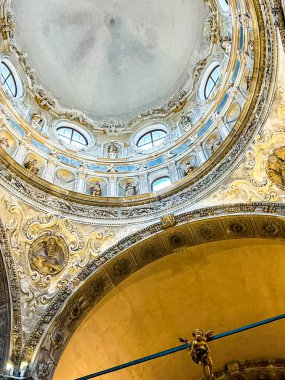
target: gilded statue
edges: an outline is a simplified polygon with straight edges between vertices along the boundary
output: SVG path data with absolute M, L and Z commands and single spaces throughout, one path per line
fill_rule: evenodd
M 95 182 L 97 183 L 94 183 L 94 185 L 90 187 L 91 195 L 94 196 L 101 196 L 101 187 L 99 182 Z
M 210 149 L 212 154 L 221 146 L 222 142 L 223 141 L 220 141 L 214 140 L 212 144 Z
M 64 252 L 62 246 L 59 244 L 57 239 L 53 237 L 50 237 L 31 247 L 30 256 L 30 260 L 32 268 L 36 270 L 40 273 L 44 275 L 55 275 L 59 273 L 63 269 L 64 261 Z
M 176 219 L 174 214 L 170 214 L 163 216 L 161 219 L 162 227 L 165 229 L 172 227 L 176 225 Z
M 184 176 L 186 176 L 190 174 L 196 170 L 196 166 L 192 165 L 189 162 L 185 165 L 187 165 L 185 168 L 183 174 L 184 172 Z
M 222 36 L 224 37 L 220 37 L 220 44 L 223 50 L 228 54 L 230 54 L 232 44 L 231 42 L 231 38 L 227 36 Z
M 37 129 L 41 127 L 42 124 L 44 119 L 43 118 L 42 114 L 39 112 L 34 112 L 32 116 L 31 123 L 32 126 Z
M 112 158 L 116 158 L 119 152 L 119 150 L 117 146 L 116 146 L 114 142 L 111 142 L 109 146 L 108 147 L 108 153 L 111 159 Z
M 32 160 L 27 161 L 24 165 L 25 168 L 30 172 L 34 174 L 38 174 L 38 173 L 40 169 L 38 166 L 38 161 L 36 159 L 32 159 Z
M 131 183 L 127 183 L 125 187 L 125 196 L 133 196 L 137 194 L 136 186 L 135 186 Z
M 7 137 L 1 137 L 0 140 L 0 146 L 4 149 L 6 149 L 10 147 L 9 141 Z
M 9 12 L 5 18 L 5 16 L 1 18 L 1 20 L 0 31 L 4 40 L 12 39 L 14 35 L 13 36 L 13 31 L 15 27 L 15 23 L 14 23 L 12 18 L 12 14 Z
M 192 334 L 194 340 L 190 343 L 188 339 L 179 338 L 179 341 L 190 345 L 191 346 L 187 349 L 194 363 L 202 365 L 205 376 L 209 379 L 213 379 L 213 364 L 212 360 L 210 356 L 210 350 L 207 341 L 210 337 L 214 335 L 215 332 L 212 330 L 210 330 L 205 333 L 200 329 L 195 329 Z
M 268 175 L 271 180 L 275 185 L 283 190 L 285 190 L 285 148 L 281 148 L 276 151 L 271 155 L 269 156 L 268 163 Z

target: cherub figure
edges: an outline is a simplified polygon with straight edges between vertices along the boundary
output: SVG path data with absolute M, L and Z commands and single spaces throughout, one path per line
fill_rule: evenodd
M 190 164 L 190 162 L 189 162 L 185 165 L 187 165 L 184 170 L 184 176 L 186 176 L 190 174 L 196 170 L 197 169 L 196 166 Z
M 0 140 L 0 146 L 4 149 L 6 149 L 10 147 L 9 141 L 7 137 L 1 137 Z
M 35 129 L 39 129 L 41 126 L 44 120 L 42 115 L 41 113 L 37 111 L 38 112 L 34 112 L 32 116 L 31 123 L 31 124 Z
M 37 165 L 38 165 L 38 161 L 36 159 L 32 159 L 32 160 L 27 161 L 24 165 L 25 168 L 29 171 L 34 174 L 38 174 L 38 173 L 40 169 Z
M 212 360 L 210 356 L 210 351 L 209 347 L 206 342 L 210 337 L 214 335 L 215 332 L 212 330 L 210 330 L 205 333 L 200 329 L 195 329 L 192 334 L 194 339 L 191 343 L 187 339 L 179 338 L 179 341 L 190 345 L 191 346 L 187 349 L 190 354 L 193 361 L 197 364 L 202 364 L 205 376 L 209 379 L 213 379 L 213 364 Z
M 214 140 L 210 148 L 212 154 L 221 146 L 222 142 L 223 141 L 218 141 Z
M 137 194 L 136 187 L 137 186 L 135 186 L 131 183 L 127 183 L 125 187 L 125 196 L 133 196 Z
M 97 183 L 94 183 L 94 185 L 90 187 L 91 195 L 96 196 L 101 196 L 101 187 L 99 182 L 95 182 Z

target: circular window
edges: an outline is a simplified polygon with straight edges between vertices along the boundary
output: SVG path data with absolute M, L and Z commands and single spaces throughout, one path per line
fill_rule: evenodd
M 169 177 L 165 176 L 166 177 L 161 177 L 153 181 L 152 186 L 152 191 L 159 191 L 171 185 L 171 181 Z
M 80 149 L 88 145 L 88 141 L 86 137 L 82 133 L 75 129 L 71 127 L 63 126 L 57 128 L 57 133 L 60 138 L 66 143 L 73 146 L 74 147 Z
M 137 144 L 138 147 L 143 150 L 147 150 L 157 146 L 161 145 L 167 134 L 165 130 L 161 129 L 155 129 L 150 131 L 149 131 L 144 134 L 138 139 Z
M 204 89 L 204 97 L 205 99 L 209 99 L 218 83 L 220 76 L 220 66 L 218 65 L 216 65 L 212 70 L 208 76 Z
M 18 91 L 15 77 L 12 71 L 8 65 L 3 61 L 1 61 L 1 76 L 3 85 L 7 88 L 8 92 L 14 97 L 17 97 L 17 93 Z

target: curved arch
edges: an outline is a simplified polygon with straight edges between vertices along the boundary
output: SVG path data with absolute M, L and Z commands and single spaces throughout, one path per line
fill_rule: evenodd
M 217 241 L 196 246 L 183 247 L 175 254 L 168 255 L 139 270 L 110 291 L 99 303 L 92 308 L 74 332 L 64 351 L 56 369 L 53 380 L 69 380 L 121 364 L 178 345 L 177 337 L 181 336 L 190 340 L 193 328 L 214 329 L 217 334 L 269 317 L 283 313 L 285 307 L 284 288 L 285 280 L 283 275 L 285 267 L 284 258 L 285 242 L 271 239 L 242 239 Z M 215 370 L 230 360 L 248 360 L 261 357 L 270 358 L 283 357 L 285 343 L 281 338 L 284 328 L 284 320 L 266 326 L 239 334 L 222 340 L 209 343 Z M 190 362 L 186 352 L 156 360 L 114 373 L 114 380 L 155 380 L 159 379 L 170 380 L 176 377 L 180 380 L 185 380 L 201 378 L 203 370 Z M 67 317 L 65 326 L 69 328 L 70 318 Z
M 217 207 L 202 209 L 176 216 L 176 225 L 169 223 L 174 227 L 164 229 L 163 224 L 157 223 L 124 239 L 86 267 L 59 294 L 51 303 L 44 316 L 34 331 L 25 347 L 22 360 L 26 360 L 26 356 L 30 349 L 31 342 L 35 343 L 35 337 L 38 336 L 38 331 L 46 331 L 43 337 L 38 337 L 37 349 L 31 369 L 36 372 L 42 362 L 50 364 L 49 372 L 52 373 L 64 347 L 79 324 L 91 308 L 97 303 L 115 286 L 132 274 L 150 263 L 185 247 L 220 240 L 236 239 L 249 237 L 256 238 L 285 239 L 285 227 L 282 208 L 271 204 L 244 204 L 242 205 L 229 205 L 225 208 Z M 70 327 L 66 328 L 67 319 Z M 46 356 L 49 351 L 49 357 Z
M 11 324 L 10 315 L 10 302 L 9 289 L 7 275 L 5 265 L 4 265 L 2 249 L 0 249 L 1 254 L 0 255 L 0 373 L 2 373 L 9 354 Z
M 4 367 L 8 360 L 16 371 L 20 368 L 20 357 L 22 346 L 21 312 L 20 305 L 20 296 L 18 283 L 13 258 L 9 248 L 8 242 L 4 227 L 0 218 L 0 343 L 1 341 L 0 347 L 4 349 L 1 356 L 0 354 L 0 373 L 3 373 Z

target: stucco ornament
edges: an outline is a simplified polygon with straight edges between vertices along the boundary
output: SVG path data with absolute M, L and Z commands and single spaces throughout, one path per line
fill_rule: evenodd
M 55 275 L 59 273 L 63 269 L 65 261 L 65 257 L 67 254 L 65 245 L 63 241 L 58 237 L 47 237 L 36 240 L 32 245 L 30 249 L 30 264 L 33 269 L 44 275 Z
M 272 182 L 278 187 L 283 190 L 285 190 L 285 147 L 282 147 L 274 152 L 273 154 L 269 156 L 267 169 L 268 171 L 268 175 Z
M 176 225 L 176 221 L 175 216 L 174 214 L 170 214 L 163 216 L 161 219 L 161 223 L 163 228 L 166 229 Z
M 15 25 L 12 18 L 12 15 L 9 11 L 6 16 L 2 17 L 1 20 L 0 31 L 4 40 L 8 40 L 13 38 L 14 37 L 13 32 Z

